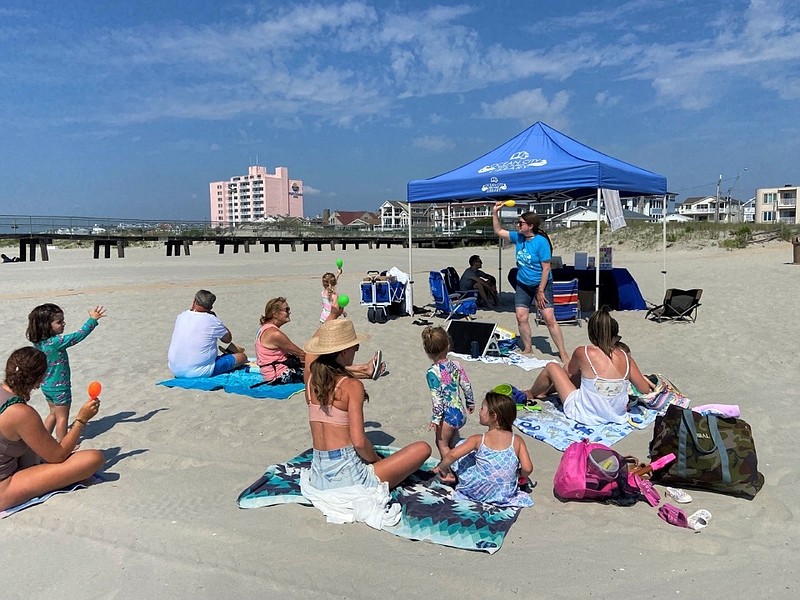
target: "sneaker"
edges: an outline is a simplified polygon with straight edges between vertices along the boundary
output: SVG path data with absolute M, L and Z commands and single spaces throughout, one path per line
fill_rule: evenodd
M 688 493 L 681 489 L 677 488 L 667 487 L 664 495 L 671 499 L 680 504 L 684 504 L 692 502 L 692 497 Z

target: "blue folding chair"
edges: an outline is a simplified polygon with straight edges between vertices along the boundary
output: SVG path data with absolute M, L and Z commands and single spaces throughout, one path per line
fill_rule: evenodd
M 553 282 L 554 305 L 554 312 L 556 320 L 559 324 L 566 324 L 570 323 L 578 325 L 581 317 L 579 306 L 578 286 L 579 282 L 577 278 L 564 282 Z M 537 305 L 536 316 L 536 321 L 537 325 L 544 322 Z
M 435 312 L 438 316 L 444 316 L 447 321 L 455 317 L 468 317 L 474 315 L 477 311 L 477 296 L 471 292 L 466 297 L 459 294 L 449 294 L 442 272 L 438 271 L 430 271 L 429 278 L 429 282 L 431 294 L 434 300 Z

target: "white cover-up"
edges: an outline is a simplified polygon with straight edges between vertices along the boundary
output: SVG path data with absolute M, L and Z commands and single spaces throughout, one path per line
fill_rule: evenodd
M 328 522 L 339 524 L 357 522 L 362 522 L 376 529 L 393 526 L 399 522 L 401 515 L 401 508 L 399 504 L 390 502 L 392 500 L 387 482 L 381 482 L 379 486 L 370 488 L 362 485 L 355 485 L 333 489 L 323 490 L 314 487 L 310 482 L 310 469 L 302 469 L 300 475 L 300 486 L 302 495 L 307 499 L 326 516 Z

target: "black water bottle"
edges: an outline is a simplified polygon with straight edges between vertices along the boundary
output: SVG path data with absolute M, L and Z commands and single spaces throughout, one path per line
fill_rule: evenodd
M 471 356 L 473 359 L 477 359 L 480 355 L 480 346 L 478 341 L 477 340 L 473 340 L 470 347 L 471 349 Z

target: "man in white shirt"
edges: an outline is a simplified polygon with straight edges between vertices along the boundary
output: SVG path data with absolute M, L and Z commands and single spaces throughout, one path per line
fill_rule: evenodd
M 201 290 L 196 293 L 190 309 L 179 314 L 176 321 L 168 353 L 168 367 L 177 378 L 207 377 L 228 372 L 247 362 L 247 355 L 242 350 L 218 355 L 218 343 L 231 344 L 233 335 L 212 310 L 216 296 L 208 290 Z

